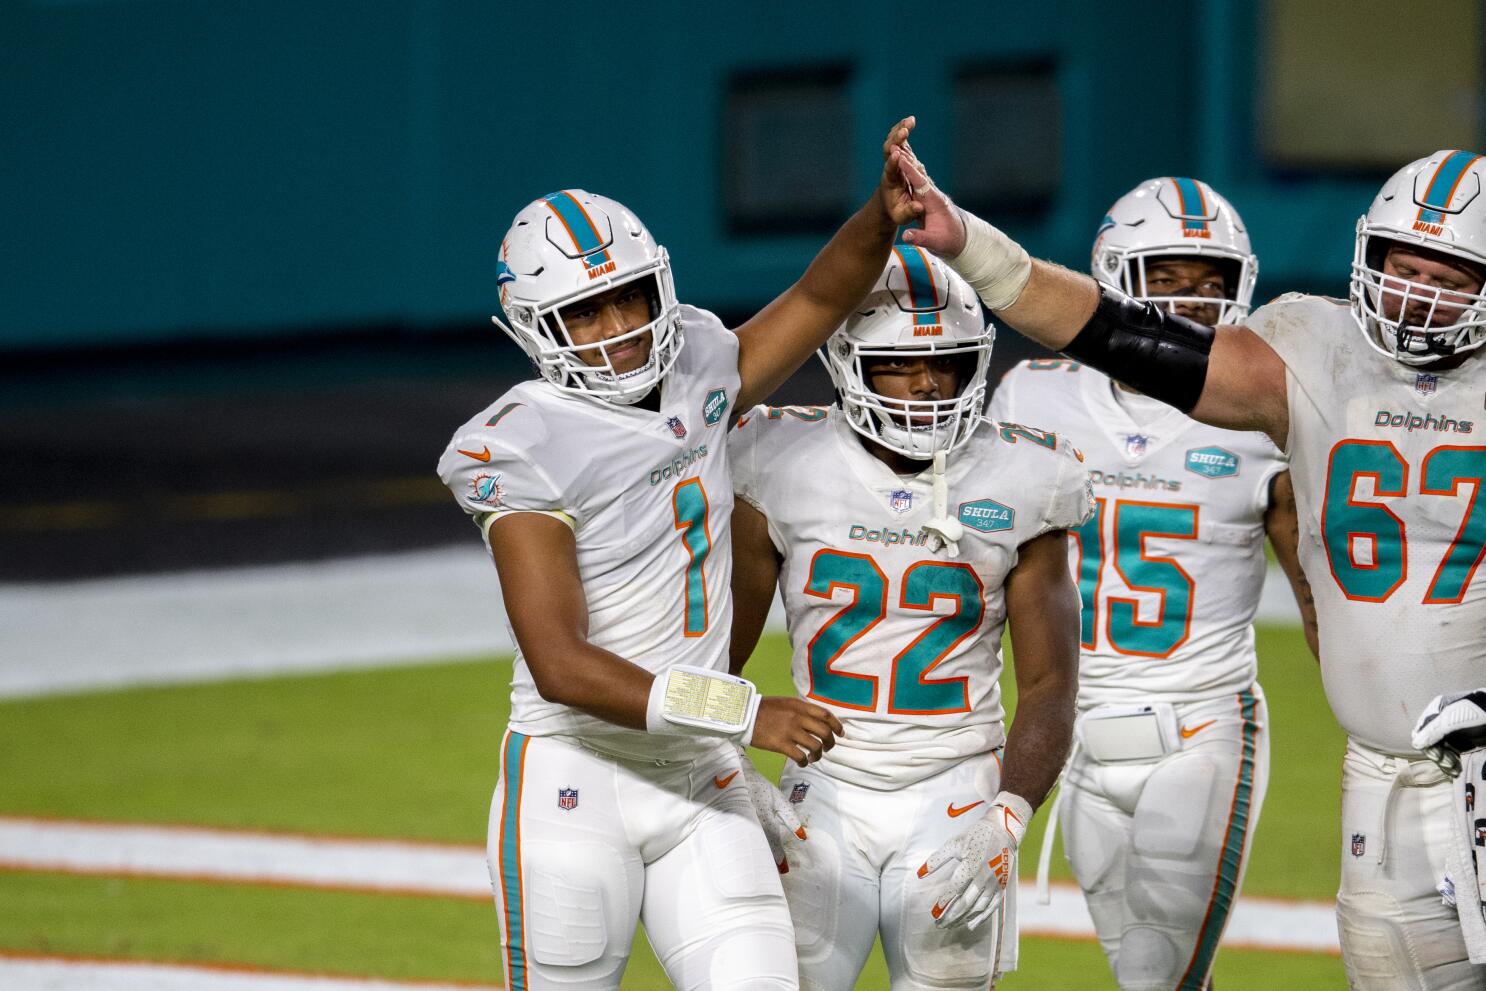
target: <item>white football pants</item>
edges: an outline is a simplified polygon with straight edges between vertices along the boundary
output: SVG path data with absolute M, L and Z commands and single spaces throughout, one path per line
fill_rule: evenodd
M 841 781 L 817 769 L 787 766 L 779 787 L 795 803 L 809 838 L 787 846 L 788 869 L 782 879 L 794 922 L 802 988 L 806 991 L 848 991 L 854 986 L 880 930 L 893 991 L 986 988 L 991 980 L 996 933 L 990 922 L 972 933 L 962 926 L 938 930 L 931 915 L 937 891 L 948 883 L 952 865 L 920 880 L 916 872 L 937 848 L 978 821 L 1000 788 L 1000 755 L 988 753 L 966 759 L 929 778 L 895 790 L 881 791 Z
M 1267 711 L 1257 683 L 1251 690 L 1198 703 L 1177 703 L 1180 748 L 1154 761 L 1099 764 L 1080 748 L 1065 774 L 1060 818 L 1068 861 L 1084 893 L 1103 948 L 1122 991 L 1198 991 L 1206 985 L 1222 932 L 1238 895 L 1267 782 L 1269 764 Z
M 674 986 L 688 991 L 798 988 L 797 969 L 790 919 L 774 863 L 740 774 L 740 760 L 733 747 L 720 745 L 705 757 L 661 765 L 616 760 L 594 753 L 563 737 L 532 737 L 509 731 L 503 744 L 500 779 L 492 803 L 487 853 L 499 919 L 508 989 L 618 989 L 639 919 Z
M 1350 986 L 1361 991 L 1478 991 L 1486 988 L 1486 966 L 1470 965 L 1456 909 L 1444 903 L 1436 887 L 1449 872 L 1456 883 L 1467 884 L 1465 872 L 1447 863 L 1456 828 L 1453 783 L 1431 762 L 1389 756 L 1350 740 L 1342 768 L 1341 881 L 1337 902 L 1337 915 L 1343 960 Z

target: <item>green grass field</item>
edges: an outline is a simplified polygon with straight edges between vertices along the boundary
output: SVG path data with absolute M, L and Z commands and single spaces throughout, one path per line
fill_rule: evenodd
M 483 843 L 500 739 L 508 708 L 509 659 L 361 672 L 133 690 L 0 703 L 0 813 Z M 261 886 L 0 872 L 0 951 L 242 964 L 318 972 L 471 981 L 501 980 L 495 913 L 491 905 L 453 899 L 307 891 Z M 1261 673 L 1273 723 L 1271 780 L 1244 893 L 1328 900 L 1336 887 L 1339 763 L 1343 741 L 1322 697 L 1318 673 L 1297 630 L 1260 630 Z M 1217 982 L 1229 988 L 1263 986 L 1344 987 L 1339 960 L 1321 955 L 1224 950 L 1218 957 Z M 1101 954 L 1093 942 L 1025 939 L 1022 968 L 1004 986 L 1077 989 L 1113 986 Z M 786 642 L 771 636 L 749 670 L 770 693 L 789 692 Z M 624 986 L 636 990 L 668 987 L 644 940 L 640 938 Z M 876 954 L 858 987 L 886 988 L 886 969 Z M 756 753 L 760 767 L 777 774 L 781 758 Z M 1045 815 L 1038 816 L 1027 849 L 1036 850 Z M 1068 876 L 1059 855 L 1054 876 Z

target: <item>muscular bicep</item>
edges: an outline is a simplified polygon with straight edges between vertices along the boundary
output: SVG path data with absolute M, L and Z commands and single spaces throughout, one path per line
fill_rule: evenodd
M 544 513 L 508 513 L 494 520 L 488 531 L 491 552 L 498 574 L 507 615 L 524 657 L 533 668 L 534 677 L 542 677 L 538 670 L 575 641 L 585 641 L 588 633 L 587 606 L 577 562 L 576 540 L 572 531 L 564 522 Z
M 1057 530 L 1042 535 L 1020 546 L 1018 563 L 1006 579 L 1006 599 L 1019 696 L 1043 682 L 1076 683 L 1079 651 L 1080 601 L 1068 564 L 1068 537 L 1066 531 Z
M 1278 354 L 1263 340 L 1246 327 L 1222 326 L 1217 329 L 1209 357 L 1206 377 L 1199 401 L 1190 414 L 1199 421 L 1223 428 L 1264 431 L 1281 448 L 1285 447 L 1288 431 L 1288 412 L 1285 365 Z
M 732 519 L 732 536 L 734 559 L 732 586 L 734 601 L 733 621 L 730 648 L 730 670 L 736 674 L 741 673 L 763 630 L 776 590 L 781 561 L 768 532 L 768 519 L 749 503 L 739 499 L 735 504 Z

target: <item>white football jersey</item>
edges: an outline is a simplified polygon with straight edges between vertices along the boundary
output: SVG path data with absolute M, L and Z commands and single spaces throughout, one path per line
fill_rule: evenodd
M 682 306 L 684 348 L 662 383 L 659 413 L 563 393 L 541 379 L 520 383 L 458 430 L 439 462 L 439 475 L 489 539 L 489 524 L 502 512 L 539 511 L 561 516 L 575 529 L 579 571 L 588 608 L 589 641 L 655 673 L 682 664 L 726 671 L 731 623 L 731 548 L 729 524 L 734 499 L 726 449 L 727 420 L 739 388 L 737 338 L 710 313 Z M 695 738 L 653 736 L 618 726 L 541 698 L 518 645 L 512 690 L 511 730 L 528 735 L 572 735 L 614 753 L 660 760 L 695 753 L 701 745 Z
M 1479 688 L 1486 680 L 1486 580 L 1479 568 L 1486 545 L 1486 500 L 1481 492 L 1486 474 L 1486 361 L 1478 351 L 1455 370 L 1439 371 L 1407 366 L 1375 352 L 1363 339 L 1345 303 L 1291 293 L 1255 312 L 1247 323 L 1285 362 L 1290 425 L 1287 442 L 1299 516 L 1300 556 L 1316 601 L 1323 681 L 1330 705 L 1343 728 L 1364 745 L 1392 754 L 1416 756 L 1409 743 L 1412 726 L 1429 700 L 1438 694 Z
M 1007 373 L 993 397 L 989 413 L 994 419 L 1034 424 L 1054 430 L 1084 452 L 1096 500 L 1096 514 L 1070 539 L 1070 562 L 1082 599 L 1079 704 L 1201 701 L 1247 690 L 1257 675 L 1252 624 L 1266 571 L 1263 522 L 1272 478 L 1285 467 L 1282 454 L 1263 433 L 1225 430 L 1201 424 L 1175 409 L 1144 400 L 1158 410 L 1146 423 L 1138 423 L 1116 397 L 1109 376 L 1067 359 L 1024 361 Z
M 954 558 L 923 527 L 934 515 L 930 469 L 904 479 L 867 451 L 836 407 L 759 407 L 742 417 L 730 438 L 735 492 L 767 517 L 772 540 L 783 559 L 779 580 L 792 647 L 792 674 L 799 694 L 835 711 L 846 730 L 819 764 L 825 772 L 867 787 L 889 789 L 921 780 L 970 755 L 997 748 L 1004 743 L 1000 646 L 1006 615 L 1003 582 L 1017 562 L 1019 545 L 1043 533 L 1080 526 L 1092 508 L 1086 471 L 1066 442 L 1041 432 L 986 422 L 947 459 L 948 513 L 965 527 Z

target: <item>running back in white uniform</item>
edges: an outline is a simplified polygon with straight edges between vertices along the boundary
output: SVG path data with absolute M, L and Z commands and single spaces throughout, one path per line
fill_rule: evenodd
M 1018 560 L 1019 545 L 1043 533 L 1078 526 L 1088 511 L 1088 483 L 1077 453 L 1059 438 L 1038 430 L 985 422 L 948 462 L 949 503 L 965 530 L 957 558 L 936 547 L 923 525 L 934 515 L 929 470 L 905 480 L 867 452 L 834 407 L 758 407 L 741 420 L 731 439 L 735 491 L 768 518 L 775 547 L 784 558 L 779 581 L 791 637 L 793 675 L 798 693 L 834 710 L 847 729 L 817 766 L 831 776 L 883 791 L 914 783 L 966 758 L 998 749 L 1005 741 L 999 685 L 1001 636 L 1006 618 L 1003 582 Z
M 986 930 L 938 929 L 933 922 L 935 886 L 915 873 L 933 851 L 975 822 L 1000 790 L 1000 751 L 1005 739 L 999 684 L 1001 635 L 1007 618 L 1003 582 L 1018 560 L 1018 546 L 1043 533 L 1079 526 L 1090 510 L 1087 477 L 1077 453 L 1060 438 L 1035 430 L 986 422 L 947 459 L 948 507 L 965 529 L 953 558 L 924 527 L 934 515 L 930 468 L 905 479 L 874 457 L 834 407 L 757 407 L 741 419 L 730 440 L 736 493 L 767 517 L 773 546 L 783 558 L 778 577 L 793 649 L 792 670 L 798 693 L 832 709 L 846 727 L 835 748 L 808 769 L 787 768 L 781 786 L 808 825 L 810 841 L 793 847 L 784 885 L 794 915 L 803 987 L 820 991 L 851 986 L 880 930 L 895 989 L 985 987 L 992 977 L 994 949 Z
M 1212 428 L 1149 398 L 1117 391 L 1107 375 L 1067 359 L 1025 360 L 1006 374 L 991 402 L 993 417 L 1053 428 L 1084 452 L 1096 499 L 1096 513 L 1070 540 L 1070 563 L 1082 596 L 1079 747 L 1071 760 L 1059 804 L 1068 860 L 1085 893 L 1102 943 L 1122 988 L 1200 988 L 1206 980 L 1240 886 L 1268 777 L 1268 736 L 1264 702 L 1258 686 L 1252 623 L 1265 576 L 1264 523 L 1272 481 L 1285 467 L 1284 458 L 1264 434 Z M 1127 732 L 1126 719 L 1159 738 L 1143 752 L 1112 750 L 1111 729 Z
M 733 782 L 741 765 L 733 747 L 713 738 L 660 736 L 625 729 L 541 697 L 518 647 L 513 682 L 512 713 L 490 819 L 489 860 L 505 947 L 508 988 L 618 988 L 639 917 L 668 972 L 678 987 L 726 988 L 713 966 L 781 988 L 796 984 L 786 909 L 775 871 L 746 790 Z M 504 513 L 537 512 L 557 516 L 573 529 L 592 642 L 656 673 L 683 664 L 726 671 L 731 618 L 729 521 L 733 500 L 724 439 L 739 384 L 737 339 L 712 314 L 682 306 L 685 347 L 662 382 L 659 412 L 575 396 L 540 380 L 519 384 L 459 429 L 440 460 L 439 475 L 488 540 L 491 524 Z M 770 960 L 778 963 L 772 983 L 764 978 Z
M 1315 594 L 1324 685 L 1329 703 L 1350 739 L 1343 780 L 1342 883 L 1337 909 L 1348 968 L 1378 987 L 1406 987 L 1399 960 L 1414 961 L 1405 970 L 1426 975 L 1429 987 L 1486 987 L 1486 969 L 1467 964 L 1455 909 L 1443 904 L 1435 889 L 1445 876 L 1466 877 L 1466 867 L 1448 862 L 1451 785 L 1409 745 L 1412 726 L 1433 696 L 1480 686 L 1486 669 L 1486 580 L 1479 567 L 1486 544 L 1486 503 L 1480 491 L 1486 472 L 1485 360 L 1478 353 L 1451 371 L 1406 366 L 1369 348 L 1344 303 L 1292 293 L 1255 312 L 1248 325 L 1284 359 L 1291 430 L 1287 442 L 1299 516 L 1301 560 Z

